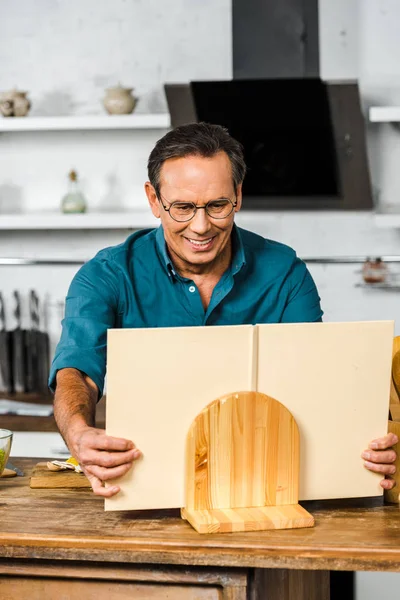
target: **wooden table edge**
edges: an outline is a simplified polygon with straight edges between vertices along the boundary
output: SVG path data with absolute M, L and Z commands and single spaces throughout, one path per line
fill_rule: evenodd
M 237 545 L 228 547 L 216 544 L 205 551 L 205 547 L 173 541 L 169 542 L 153 540 L 146 541 L 129 538 L 117 540 L 111 537 L 87 537 L 83 539 L 72 536 L 46 536 L 24 534 L 16 536 L 0 533 L 0 560 L 13 558 L 82 560 L 112 562 L 116 560 L 125 563 L 186 565 L 191 566 L 210 566 L 244 568 L 277 568 L 307 570 L 339 570 L 356 571 L 360 570 L 385 571 L 400 571 L 400 549 L 371 549 L 323 547 L 319 548 L 314 547 L 258 546 L 243 548 Z

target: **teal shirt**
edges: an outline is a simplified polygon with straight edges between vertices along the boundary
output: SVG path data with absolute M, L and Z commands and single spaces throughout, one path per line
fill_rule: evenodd
M 321 321 L 322 315 L 318 293 L 313 280 L 305 265 L 291 248 L 234 226 L 232 237 L 232 263 L 214 289 L 208 308 L 204 310 L 198 289 L 192 280 L 180 276 L 175 270 L 167 252 L 162 226 L 153 230 L 144 230 L 134 233 L 122 244 L 102 250 L 79 270 L 71 283 L 66 300 L 65 317 L 62 323 L 62 334 L 56 350 L 49 378 L 50 388 L 54 390 L 57 370 L 69 367 L 78 369 L 88 375 L 96 384 L 102 394 L 106 369 L 106 348 L 107 328 L 138 328 L 309 322 Z

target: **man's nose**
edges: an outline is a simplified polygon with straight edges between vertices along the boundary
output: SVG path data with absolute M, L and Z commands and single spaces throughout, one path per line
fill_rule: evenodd
M 211 225 L 208 215 L 204 209 L 198 209 L 195 214 L 193 218 L 190 222 L 190 229 L 195 233 L 201 235 L 205 233 L 210 229 Z

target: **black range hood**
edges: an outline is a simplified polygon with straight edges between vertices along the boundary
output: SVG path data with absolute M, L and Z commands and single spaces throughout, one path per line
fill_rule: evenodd
M 173 128 L 183 123 L 203 121 L 225 125 L 233 137 L 243 144 L 248 171 L 243 186 L 244 201 L 243 209 L 335 210 L 344 209 L 351 210 L 372 209 L 372 199 L 365 143 L 365 126 L 360 107 L 358 87 L 356 83 L 326 83 L 317 78 L 285 79 L 281 78 L 222 81 L 200 81 L 187 84 L 166 84 L 165 89 Z

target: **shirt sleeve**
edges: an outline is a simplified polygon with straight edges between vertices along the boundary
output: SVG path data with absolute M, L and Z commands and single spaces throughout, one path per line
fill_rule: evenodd
M 65 368 L 75 368 L 87 374 L 98 386 L 100 397 L 103 392 L 106 367 L 106 352 L 107 330 L 115 326 L 118 312 L 118 292 L 117 277 L 109 261 L 94 258 L 83 266 L 74 277 L 68 291 L 65 304 L 65 314 L 62 324 L 62 332 L 50 370 L 49 381 L 49 387 L 54 392 L 56 385 L 56 375 L 59 370 Z
M 320 305 L 320 298 L 315 283 L 304 262 L 296 257 L 288 276 L 286 284 L 289 288 L 287 301 L 283 313 L 281 321 L 283 323 L 318 322 L 322 321 L 323 312 Z

